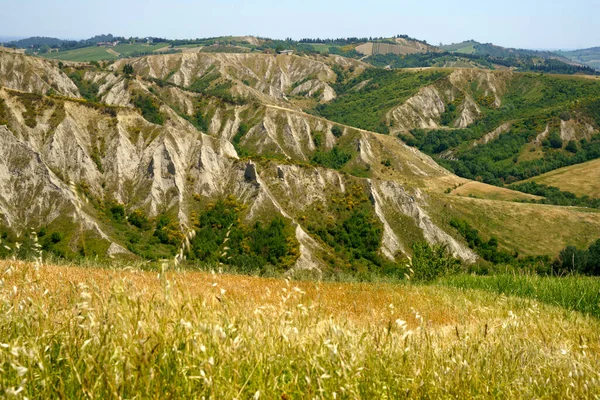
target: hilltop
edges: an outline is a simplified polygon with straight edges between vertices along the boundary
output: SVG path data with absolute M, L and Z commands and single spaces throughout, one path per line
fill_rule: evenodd
M 241 37 L 224 37 L 189 39 L 181 40 L 150 37 L 143 38 L 133 37 L 129 38 L 117 37 L 109 34 L 78 41 L 39 37 L 28 38 L 12 42 L 8 45 L 24 49 L 29 53 L 59 60 L 84 62 L 108 60 L 160 53 L 197 52 L 218 52 L 231 53 L 292 51 L 299 55 L 333 54 L 363 60 L 376 66 L 394 68 L 427 67 L 448 67 L 502 69 L 509 68 L 521 71 L 535 71 L 568 74 L 596 74 L 593 63 L 588 65 L 583 56 L 582 61 L 554 52 L 507 48 L 490 44 L 483 44 L 472 40 L 456 44 L 435 46 L 424 41 L 400 34 L 390 38 L 357 37 L 332 39 L 306 38 L 297 41 L 290 38 L 283 40 L 247 36 Z

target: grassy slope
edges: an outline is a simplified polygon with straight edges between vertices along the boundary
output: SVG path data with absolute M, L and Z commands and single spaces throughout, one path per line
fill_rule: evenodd
M 42 266 L 37 272 L 32 265 L 1 262 L 0 267 L 6 284 L 0 287 L 0 330 L 2 334 L 0 387 L 30 398 L 81 397 L 138 397 L 211 398 L 442 398 L 492 397 L 497 398 L 587 398 L 599 395 L 600 345 L 600 321 L 528 300 L 475 291 L 429 286 L 316 283 L 197 273 L 162 274 L 67 267 Z
M 452 216 L 464 219 L 479 230 L 487 238 L 493 236 L 497 237 L 500 244 L 511 251 L 517 250 L 521 255 L 557 255 L 566 245 L 574 245 L 580 248 L 586 247 L 600 237 L 600 213 L 596 210 L 533 204 L 477 199 L 465 197 L 449 196 L 441 198 L 437 195 L 439 204 L 447 204 L 447 212 L 448 219 Z
M 548 304 L 560 306 L 568 310 L 577 311 L 600 317 L 600 280 L 596 278 L 580 277 L 575 276 L 558 278 L 551 277 L 508 275 L 485 276 L 463 275 L 452 276 L 441 280 L 440 283 L 444 285 L 464 289 L 475 289 L 484 290 L 510 296 L 529 297 Z
M 528 180 L 522 182 L 534 181 L 540 184 L 557 187 L 562 190 L 571 192 L 579 196 L 586 195 L 597 198 L 600 197 L 600 159 L 597 159 L 583 163 L 558 169 Z
M 540 199 L 540 197 L 508 189 L 490 185 L 474 181 L 469 182 L 460 186 L 450 193 L 459 196 L 465 196 L 488 199 L 491 200 L 514 201 L 527 200 L 533 200 Z

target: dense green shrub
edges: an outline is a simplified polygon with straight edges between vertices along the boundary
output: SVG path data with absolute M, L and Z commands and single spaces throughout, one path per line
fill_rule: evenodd
M 562 148 L 563 144 L 563 142 L 558 132 L 555 131 L 549 134 L 548 140 L 550 147 L 555 148 L 553 149 L 558 149 Z
M 138 209 L 129 214 L 127 218 L 130 224 L 140 229 L 146 230 L 150 228 L 150 222 L 148 218 L 143 211 L 143 210 Z
M 160 106 L 156 102 L 150 95 L 140 92 L 139 92 L 133 97 L 132 102 L 135 107 L 139 109 L 143 117 L 149 122 L 160 125 L 164 124 L 164 118 L 160 111 Z
M 232 143 L 236 151 L 240 157 L 244 157 L 249 155 L 248 150 L 240 145 L 241 140 L 247 133 L 250 129 L 248 125 L 242 122 L 239 126 L 238 130 L 232 139 Z
M 224 200 L 220 200 L 213 204 L 209 204 L 199 217 L 195 225 L 196 235 L 191 242 L 190 259 L 206 262 L 220 262 L 233 266 L 240 272 L 248 273 L 255 272 L 264 273 L 270 265 L 281 271 L 285 270 L 293 265 L 299 254 L 299 245 L 295 237 L 294 230 L 286 220 L 279 216 L 275 217 L 267 224 L 257 221 L 251 227 L 242 223 L 240 214 L 244 206 L 231 197 Z
M 178 246 L 183 242 L 184 236 L 181 230 L 177 221 L 170 220 L 172 219 L 163 213 L 157 217 L 156 222 L 156 228 L 154 232 L 154 236 L 157 237 L 160 242 L 167 245 Z
M 334 125 L 331 130 L 333 135 L 337 138 L 341 137 L 343 134 L 343 129 L 338 125 Z
M 560 275 L 575 273 L 596 276 L 600 276 L 600 239 L 599 239 L 588 247 L 588 249 L 580 250 L 573 246 L 568 246 L 560 252 L 558 259 L 554 262 L 554 272 Z
M 412 246 L 413 254 L 410 264 L 411 268 L 411 279 L 420 282 L 429 282 L 438 278 L 456 273 L 460 270 L 461 265 L 461 261 L 453 257 L 447 250 L 446 245 L 439 245 L 431 246 L 425 242 L 417 243 Z
M 93 102 L 98 102 L 99 100 L 98 93 L 99 89 L 99 85 L 91 81 L 86 80 L 84 77 L 85 71 L 83 70 L 74 69 L 67 73 L 68 77 L 73 81 L 79 90 L 82 97 L 87 100 Z
M 324 166 L 324 167 L 339 170 L 347 163 L 352 159 L 352 155 L 335 145 L 331 150 L 326 152 L 318 150 L 313 156 L 311 160 L 313 164 Z
M 570 140 L 567 144 L 565 148 L 568 151 L 572 153 L 577 153 L 578 149 L 577 142 L 574 140 Z
M 125 75 L 130 75 L 134 73 L 134 69 L 132 65 L 128 63 L 124 65 L 122 70 Z
M 109 206 L 109 211 L 111 216 L 114 220 L 118 222 L 122 222 L 125 220 L 126 212 L 124 206 L 121 204 L 114 204 Z

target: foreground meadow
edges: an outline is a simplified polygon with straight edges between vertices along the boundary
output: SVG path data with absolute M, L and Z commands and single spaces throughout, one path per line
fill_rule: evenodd
M 44 265 L 0 261 L 0 396 L 20 398 L 266 398 L 270 399 L 309 398 L 592 398 L 600 396 L 600 322 L 596 318 L 531 300 L 483 291 L 416 285 L 300 282 L 198 272 L 163 273 Z

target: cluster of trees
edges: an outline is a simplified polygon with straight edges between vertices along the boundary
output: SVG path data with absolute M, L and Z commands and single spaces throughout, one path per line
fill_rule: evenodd
M 539 273 L 551 273 L 559 275 L 572 274 L 574 273 L 587 275 L 600 276 L 600 240 L 598 240 L 586 249 L 580 250 L 573 246 L 568 246 L 560 252 L 558 258 L 553 261 L 549 256 L 537 256 L 519 257 L 518 253 L 512 254 L 498 249 L 498 243 L 497 239 L 493 237 L 486 241 L 481 238 L 478 231 L 471 227 L 465 220 L 452 219 L 449 224 L 456 229 L 467 242 L 470 248 L 474 250 L 485 260 L 495 264 L 513 265 L 519 267 L 527 267 L 536 266 Z
M 544 157 L 529 161 L 515 162 L 516 157 L 523 144 L 527 143 L 522 136 L 505 134 L 499 139 L 487 145 L 477 147 L 469 153 L 460 154 L 457 159 L 452 160 L 438 159 L 440 163 L 458 175 L 463 177 L 501 186 L 536 176 L 560 168 L 600 158 L 600 135 L 596 135 L 591 141 L 582 140 L 576 153 L 559 150 L 552 150 L 545 153 Z M 504 162 L 508 159 L 513 162 Z
M 558 132 L 561 120 L 566 121 L 572 119 L 572 113 L 582 116 L 586 116 L 600 127 L 600 86 L 597 82 L 578 79 L 569 79 L 545 76 L 521 75 L 515 77 L 502 101 L 504 105 L 499 109 L 487 106 L 487 100 L 473 93 L 482 111 L 481 118 L 468 128 L 455 130 L 413 130 L 410 135 L 399 136 L 408 144 L 438 158 L 439 162 L 460 176 L 497 185 L 501 185 L 532 177 L 554 169 L 587 161 L 600 157 L 600 134 L 578 141 L 574 140 L 564 143 Z M 548 126 L 551 134 L 542 142 L 543 157 L 531 160 L 523 160 L 519 157 L 525 145 L 532 142 Z M 498 138 L 474 147 L 469 144 L 495 129 L 508 120 L 511 124 L 509 132 L 500 134 Z M 452 105 L 448 105 L 444 116 L 449 115 L 444 122 L 449 122 L 452 116 Z M 452 160 L 439 156 L 448 150 L 452 150 Z
M 38 52 L 44 53 L 52 49 L 57 49 L 64 51 L 73 50 L 97 45 L 98 43 L 109 42 L 128 42 L 130 43 L 152 41 L 152 43 L 159 43 L 170 42 L 169 39 L 153 37 L 142 38 L 134 37 L 127 38 L 110 34 L 104 35 L 97 35 L 88 39 L 80 40 L 66 40 L 49 37 L 32 37 L 11 42 L 6 44 L 7 47 L 18 48 L 23 48 Z
M 355 37 L 349 37 L 347 38 L 311 38 L 304 38 L 299 40 L 299 43 L 316 44 L 327 44 L 337 46 L 342 46 L 351 44 L 366 43 L 364 42 L 385 40 L 389 38 L 379 37 L 361 37 L 363 38 Z
M 554 263 L 553 268 L 554 272 L 560 275 L 573 273 L 596 276 L 600 276 L 600 239 L 595 242 L 586 249 L 580 250 L 573 246 L 568 246 L 560 252 L 558 259 Z
M 340 46 L 351 44 L 378 41 L 386 41 L 391 39 L 387 37 L 349 37 L 347 38 L 335 38 L 337 39 L 329 38 L 304 38 L 299 40 L 300 43 L 321 44 L 328 44 Z M 419 40 L 403 34 L 398 34 L 390 38 L 392 39 L 399 38 L 427 44 L 427 41 Z
M 36 51 L 45 52 L 51 49 L 59 49 L 64 51 L 77 49 L 96 45 L 97 43 L 104 42 L 113 42 L 118 41 L 123 42 L 129 40 L 129 41 L 140 40 L 136 38 L 125 39 L 124 37 L 117 37 L 110 34 L 106 35 L 98 35 L 88 39 L 76 41 L 77 40 L 66 40 L 48 37 L 32 37 L 11 42 L 7 44 L 7 47 L 22 48 L 28 49 Z
M 365 193 L 364 188 L 359 185 L 354 185 L 345 193 L 344 197 L 336 199 L 328 204 L 328 211 L 321 210 L 321 215 L 317 218 L 311 219 L 307 226 L 309 232 L 319 238 L 334 251 L 324 257 L 332 272 L 345 272 L 355 274 L 368 274 L 374 272 L 380 274 L 396 274 L 401 278 L 405 271 L 398 265 L 386 259 L 379 254 L 379 250 L 383 233 L 383 226 L 376 216 L 372 205 Z
M 195 224 L 196 234 L 190 244 L 189 259 L 205 262 L 220 263 L 230 265 L 240 272 L 249 273 L 264 273 L 271 266 L 280 271 L 286 270 L 294 264 L 299 255 L 299 244 L 295 238 L 294 229 L 288 221 L 278 215 L 268 223 L 256 222 L 250 226 L 244 224 L 241 220 L 240 213 L 245 207 L 232 197 L 213 203 L 209 204 L 199 216 Z
M 311 160 L 313 164 L 319 165 L 328 168 L 339 170 L 351 160 L 352 154 L 344 150 L 338 146 L 334 146 L 330 151 L 326 151 L 318 150 L 313 156 Z

